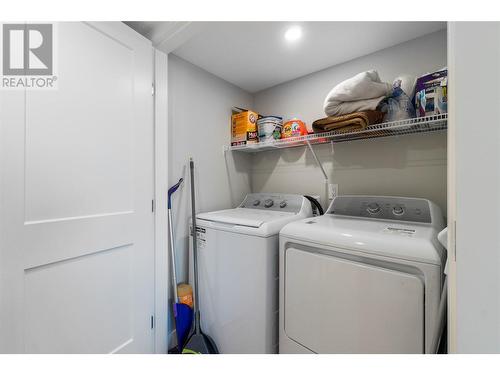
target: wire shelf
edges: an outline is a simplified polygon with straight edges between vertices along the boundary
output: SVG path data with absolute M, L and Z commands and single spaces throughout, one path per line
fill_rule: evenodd
M 304 146 L 309 142 L 311 144 L 319 144 L 332 142 L 336 143 L 367 139 L 423 133 L 427 133 L 447 130 L 447 114 L 441 114 L 430 116 L 371 125 L 360 131 L 340 132 L 342 131 L 333 131 L 321 133 L 316 133 L 303 136 L 253 144 L 230 146 L 225 147 L 225 151 L 257 152 Z

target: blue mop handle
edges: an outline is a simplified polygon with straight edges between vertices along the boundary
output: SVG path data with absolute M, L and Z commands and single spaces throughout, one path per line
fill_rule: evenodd
M 179 183 L 177 183 L 168 189 L 168 209 L 171 209 L 171 197 L 179 187 L 182 182 L 183 182 L 183 178 L 180 178 L 178 182 Z

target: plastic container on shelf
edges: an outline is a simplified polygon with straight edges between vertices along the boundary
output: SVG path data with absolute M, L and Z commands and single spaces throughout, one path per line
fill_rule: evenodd
M 306 125 L 304 122 L 298 119 L 294 118 L 286 122 L 283 126 L 282 133 L 281 137 L 285 139 L 300 136 L 307 135 L 308 133 Z
M 281 134 L 283 125 L 283 119 L 278 116 L 265 116 L 260 118 L 257 122 L 258 132 L 259 138 L 259 142 L 269 142 L 281 138 Z

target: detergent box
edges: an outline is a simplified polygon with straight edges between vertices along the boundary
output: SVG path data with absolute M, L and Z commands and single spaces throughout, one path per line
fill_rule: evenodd
M 232 111 L 231 122 L 231 146 L 258 143 L 259 139 L 258 132 L 257 121 L 259 118 L 259 114 L 253 111 L 237 107 L 233 107 Z
M 422 117 L 440 114 L 447 113 L 447 70 L 445 67 L 444 69 L 428 74 L 422 76 L 417 79 L 415 91 L 415 105 L 417 117 Z

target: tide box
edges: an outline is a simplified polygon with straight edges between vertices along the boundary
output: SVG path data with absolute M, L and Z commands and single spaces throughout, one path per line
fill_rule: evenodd
M 233 111 L 231 118 L 231 145 L 242 145 L 247 144 L 258 143 L 259 138 L 258 136 L 257 121 L 259 117 L 258 113 L 250 110 L 235 107 L 232 111 Z
M 447 113 L 447 88 L 448 84 L 447 73 L 447 68 L 422 76 L 417 79 L 415 93 L 415 104 L 417 117 L 422 117 L 440 114 Z

